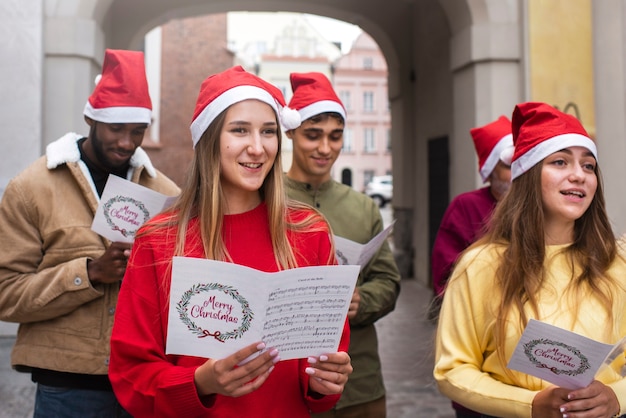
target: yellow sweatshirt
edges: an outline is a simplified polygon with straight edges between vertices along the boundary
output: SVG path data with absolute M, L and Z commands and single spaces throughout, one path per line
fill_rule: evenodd
M 446 290 L 439 320 L 436 343 L 434 376 L 442 393 L 451 399 L 473 410 L 499 417 L 531 417 L 531 406 L 536 393 L 552 384 L 523 373 L 511 370 L 507 374 L 497 355 L 494 333 L 495 315 L 499 302 L 498 289 L 495 283 L 495 273 L 503 247 L 488 245 L 473 249 L 463 256 L 456 267 Z M 547 272 L 544 285 L 538 296 L 540 310 L 538 320 L 569 330 L 607 344 L 614 344 L 626 334 L 626 261 L 619 256 L 608 271 L 617 283 L 613 292 L 613 323 L 608 320 L 606 310 L 593 294 L 574 295 L 583 291 L 568 291 L 568 286 L 574 274 L 579 273 L 579 268 L 573 273 L 569 259 L 562 251 L 566 246 L 547 246 L 544 267 Z M 624 356 L 619 356 L 609 367 L 605 369 L 595 378 L 614 389 L 620 404 L 620 414 L 626 413 L 626 380 L 619 374 L 625 362 Z M 509 360 L 523 332 L 519 325 L 519 314 L 512 314 L 506 330 L 505 363 Z M 529 307 L 526 312 L 528 318 L 534 317 Z

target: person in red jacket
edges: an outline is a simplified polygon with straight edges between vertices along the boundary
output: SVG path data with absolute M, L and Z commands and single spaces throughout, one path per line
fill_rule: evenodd
M 320 214 L 308 206 L 285 200 L 280 153 L 281 135 L 280 124 L 292 129 L 301 123 L 297 112 L 287 108 L 280 90 L 238 66 L 207 78 L 202 85 L 191 126 L 194 156 L 188 177 L 179 198 L 172 208 L 154 218 L 138 232 L 122 287 L 111 340 L 110 380 L 120 403 L 135 417 L 309 417 L 310 413 L 328 410 L 338 401 L 352 368 L 348 353 L 349 328 L 346 320 L 338 352 L 305 359 L 280 361 L 280 352 L 258 341 L 223 359 L 207 358 L 165 354 L 172 256 L 204 258 L 235 263 L 268 272 L 306 266 L 336 264 L 329 226 Z
M 474 128 L 470 131 L 479 161 L 479 174 L 484 182 L 490 182 L 487 186 L 458 195 L 452 201 L 445 212 L 436 237 L 431 256 L 432 281 L 434 294 L 433 302 L 429 314 L 432 319 L 437 317 L 447 282 L 457 259 L 468 246 L 481 237 L 498 201 L 501 200 L 510 187 L 511 177 L 510 166 L 500 160 L 500 154 L 508 147 L 512 147 L 511 121 L 505 116 L 500 116 L 498 119 L 483 126 Z M 468 418 L 481 416 L 459 404 L 452 402 L 457 418 Z

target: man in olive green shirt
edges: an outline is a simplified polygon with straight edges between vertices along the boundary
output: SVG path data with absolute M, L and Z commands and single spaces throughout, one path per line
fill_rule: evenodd
M 293 162 L 285 177 L 286 187 L 289 197 L 311 205 L 324 214 L 336 235 L 363 244 L 367 243 L 383 229 L 383 221 L 378 207 L 372 199 L 348 186 L 332 180 L 330 171 L 342 148 L 346 111 L 327 78 L 322 73 L 291 73 L 291 82 L 294 93 L 288 107 L 298 111 L 303 121 L 299 128 L 287 131 L 287 136 L 293 140 Z M 340 400 L 333 410 L 314 416 L 328 418 L 382 418 L 386 416 L 385 390 L 381 368 L 375 322 L 393 310 L 400 291 L 400 275 L 388 243 L 384 242 L 379 251 L 361 271 L 348 313 L 351 329 L 351 340 L 349 350 L 354 371 L 350 377 Z

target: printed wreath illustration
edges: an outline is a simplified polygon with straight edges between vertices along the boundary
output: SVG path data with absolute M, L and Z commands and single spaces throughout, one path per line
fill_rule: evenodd
M 195 284 L 183 294 L 180 300 L 177 304 L 177 309 L 180 319 L 192 333 L 196 335 L 200 338 L 211 336 L 221 342 L 224 342 L 229 339 L 236 339 L 241 337 L 250 327 L 251 320 L 255 316 L 250 308 L 249 303 L 235 288 L 217 283 L 210 283 L 208 284 Z M 187 312 L 191 297 L 210 290 L 216 290 L 221 291 L 235 299 L 241 306 L 243 315 L 242 322 L 240 327 L 232 331 L 224 333 L 220 331 L 211 332 L 202 328 L 190 319 Z
M 524 345 L 524 353 L 532 363 L 541 368 L 547 368 L 552 372 L 557 375 L 561 374 L 562 375 L 575 376 L 583 373 L 590 368 L 589 362 L 586 356 L 585 356 L 576 348 L 557 341 L 541 338 L 542 339 L 532 340 L 525 344 Z M 551 367 L 539 361 L 532 353 L 534 347 L 539 344 L 545 344 L 553 346 L 560 346 L 571 352 L 582 361 L 581 362 L 577 370 L 566 370 L 555 367 Z
M 338 250 L 336 250 L 336 256 L 340 265 L 346 265 L 348 264 L 348 260 L 346 256 L 344 255 L 342 251 Z
M 139 208 L 142 212 L 144 216 L 143 222 L 147 221 L 150 217 L 149 211 L 145 207 L 143 203 L 134 199 L 130 197 L 121 196 L 117 196 L 110 199 L 103 205 L 103 210 L 106 221 L 110 228 L 114 231 L 119 231 L 124 237 L 133 236 L 136 231 L 131 231 L 124 228 L 121 228 L 115 224 L 111 218 L 110 214 L 110 210 L 111 206 L 115 203 L 122 202 L 127 202 L 132 204 Z

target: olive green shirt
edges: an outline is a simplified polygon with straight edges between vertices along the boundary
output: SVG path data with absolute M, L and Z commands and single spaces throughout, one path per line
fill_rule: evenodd
M 351 335 L 349 350 L 354 371 L 350 376 L 340 400 L 336 407 L 338 409 L 373 401 L 385 395 L 385 391 L 378 352 L 378 341 L 374 323 L 393 310 L 400 291 L 400 275 L 388 242 L 385 241 L 379 250 L 362 270 L 359 276 L 357 284 L 361 298 L 360 304 L 356 317 L 350 321 Z M 379 208 L 371 198 L 347 186 L 332 180 L 323 184 L 317 189 L 306 183 L 298 182 L 284 175 L 288 197 L 311 205 L 323 214 L 330 224 L 334 234 L 364 245 L 383 230 L 383 223 Z

